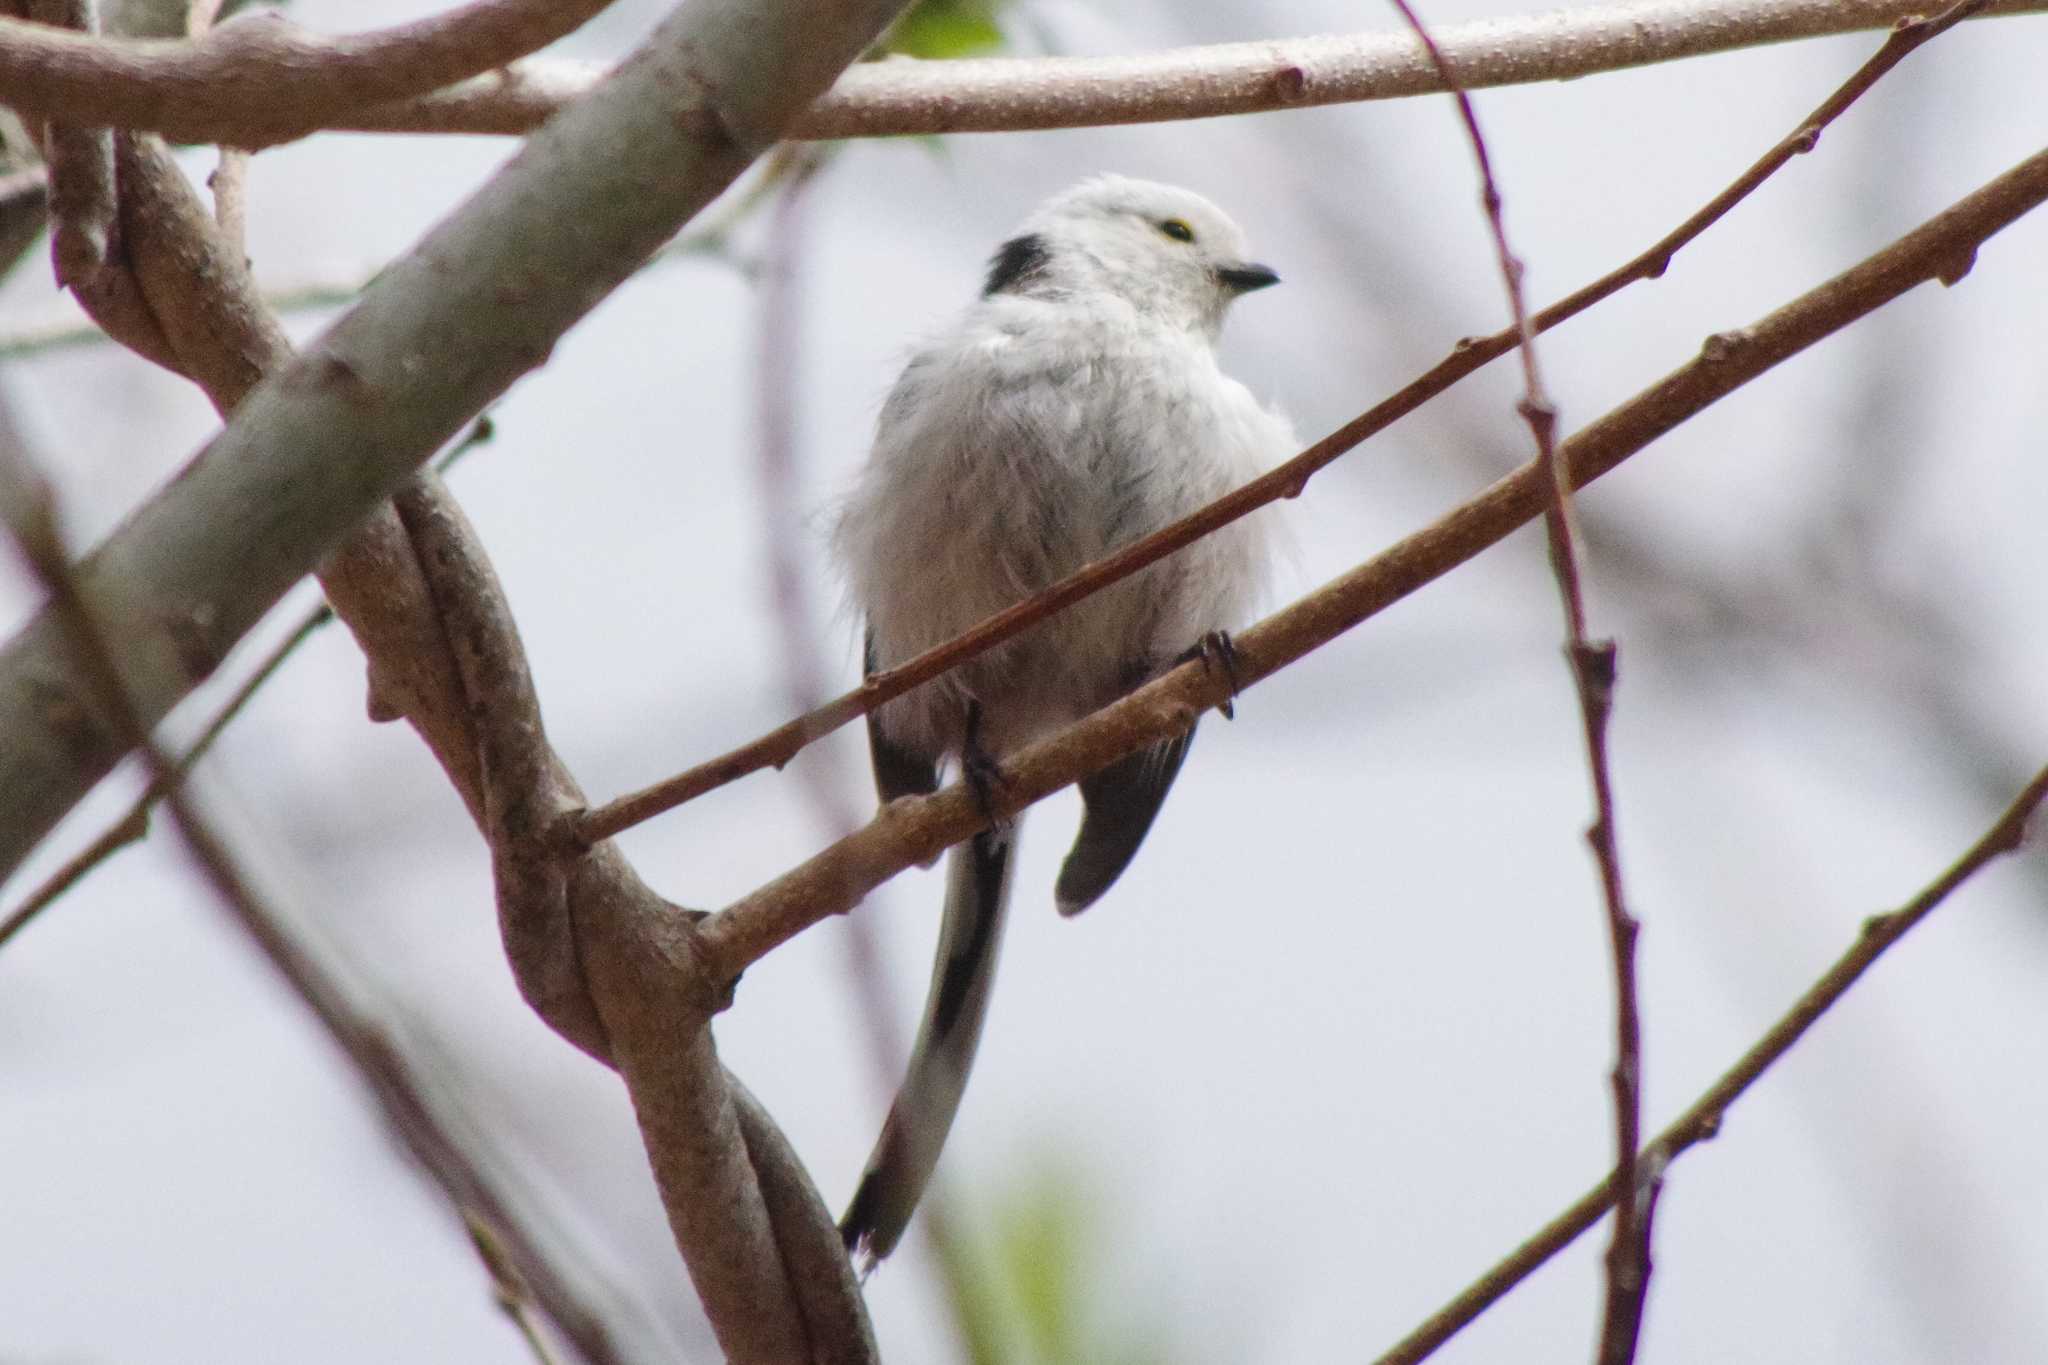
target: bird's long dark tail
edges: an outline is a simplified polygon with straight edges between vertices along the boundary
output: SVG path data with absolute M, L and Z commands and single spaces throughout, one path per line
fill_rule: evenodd
M 949 854 L 946 898 L 929 999 L 906 1074 L 861 1181 L 841 1223 L 842 1236 L 864 1271 L 891 1253 L 900 1240 L 930 1178 L 960 1104 L 986 1015 L 1008 900 L 1016 821 L 1004 828 L 984 831 Z

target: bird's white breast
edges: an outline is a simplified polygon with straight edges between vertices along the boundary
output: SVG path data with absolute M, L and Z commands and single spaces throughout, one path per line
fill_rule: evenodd
M 841 516 L 836 535 L 855 606 L 867 617 L 881 666 L 903 661 L 1105 555 L 1184 516 L 1294 451 L 1290 428 L 1220 370 L 1208 337 L 1159 325 L 1116 298 L 1051 300 L 997 295 L 972 308 L 958 326 L 915 355 L 883 408 L 872 458 Z M 957 749 L 959 718 L 968 697 L 1006 699 L 1002 712 L 985 714 L 984 742 L 997 754 L 1092 710 L 1194 646 L 1205 632 L 1244 625 L 1264 574 L 1263 536 L 1257 514 L 1092 597 L 973 664 L 884 708 L 884 728 L 928 754 Z

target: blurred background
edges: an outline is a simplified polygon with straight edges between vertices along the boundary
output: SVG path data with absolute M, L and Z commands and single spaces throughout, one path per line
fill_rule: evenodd
M 1611 965 L 1585 827 L 1591 803 L 1541 532 L 1529 530 L 1244 696 L 1234 725 L 1210 719 L 1161 821 L 1117 891 L 1078 922 L 1059 922 L 1048 890 L 1077 813 L 1065 794 L 1031 819 L 993 1015 L 938 1190 L 996 1359 L 1220 1362 L 1352 1360 L 1374 1356 L 1604 1174 L 1610 1155 Z M 1042 197 L 1103 169 L 1189 184 L 1231 211 L 1287 284 L 1241 302 L 1225 334 L 1225 366 L 1319 437 L 1505 314 L 1466 144 L 1443 98 L 1160 126 L 858 143 L 825 154 L 795 216 L 737 212 L 713 247 L 658 262 L 608 301 L 494 411 L 496 434 L 449 476 L 506 580 L 558 748 L 599 799 L 723 752 L 858 677 L 821 531 L 909 345 L 972 298 L 991 250 Z M 1688 1103 L 1854 938 L 1862 918 L 1904 902 L 1975 838 L 2048 753 L 2047 216 L 1995 236 L 1959 288 L 1923 287 L 1660 440 L 1582 499 L 1593 626 L 1622 645 L 1613 738 L 1624 866 L 1642 937 L 1647 1132 Z M 458 1222 L 388 1138 L 364 1088 L 160 834 L 115 858 L 0 951 L 1 1357 L 17 1361 L 525 1360 Z M 1990 868 L 1891 955 L 1673 1171 L 1659 1212 L 1645 1361 L 2026 1362 L 2047 1359 L 2048 849 Z M 627 1339 L 717 1359 L 664 1225 L 621 1087 L 522 1007 L 498 946 L 484 848 L 427 752 L 405 728 L 365 721 L 361 655 L 331 626 L 298 653 L 199 770 L 199 789 L 296 922 L 349 960 L 599 1278 Z M 1543 339 L 1541 357 L 1567 432 L 2036 151 L 2048 140 L 2048 20 L 1967 24 L 1917 54 L 1670 270 Z M 1641 250 L 1757 158 L 1877 46 L 1864 34 L 1477 96 L 1534 302 L 1552 300 Z M 928 974 L 940 877 L 915 871 L 751 969 L 717 1032 L 725 1059 L 779 1118 L 834 1208 L 844 1205 L 877 1130 Z M 352 287 L 406 248 L 511 153 L 508 140 L 324 135 L 255 158 L 248 249 L 266 288 Z M 217 429 L 196 389 L 110 346 L 13 348 L 0 387 L 60 486 L 74 545 L 94 544 Z M 1298 544 L 1275 604 L 1369 557 L 1528 457 L 1512 366 L 1496 365 L 1339 462 L 1282 512 Z M 624 837 L 643 875 L 676 902 L 716 909 L 813 851 L 874 800 L 857 727 Z M 1015 2 L 998 15 L 1010 52 L 1086 54 L 1396 25 L 1370 4 Z M 1600 1232 L 1560 1257 L 1441 1352 L 1446 1362 L 1585 1359 L 1598 1329 Z M 962 1333 L 921 1231 L 866 1287 L 888 1359 L 964 1359 Z M 0 286 L 0 334 L 35 337 L 76 320 L 37 249 Z M 80 809 L 6 893 L 7 906 L 124 808 L 140 781 L 125 769 Z M 183 737 L 314 598 L 303 586 L 167 729 Z M 624 0 L 560 52 L 605 61 L 628 49 L 665 7 Z M 301 23 L 356 30 L 427 11 L 417 2 L 295 0 Z M 788 345 L 763 369 L 764 277 L 781 267 Z M 11 558 L 0 569 L 0 628 L 25 621 L 39 596 Z M 873 935 L 889 1017 L 855 978 L 856 931 Z M 790 424 L 788 476 L 764 466 L 763 410 Z M 1483 0 L 1438 0 L 1434 25 L 1519 11 Z

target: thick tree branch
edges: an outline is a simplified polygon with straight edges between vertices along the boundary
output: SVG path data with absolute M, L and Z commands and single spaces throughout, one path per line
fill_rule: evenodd
M 43 709 L 44 744 L 94 734 L 114 753 L 212 665 L 250 619 L 445 437 L 439 425 L 494 396 L 774 137 L 775 128 L 893 17 L 893 4 L 852 5 L 822 24 L 815 11 L 699 1 L 681 9 L 606 88 L 541 135 L 457 217 L 390 273 L 305 358 L 291 359 L 244 277 L 222 267 L 220 239 L 150 138 L 122 138 L 136 169 L 137 212 L 157 230 L 132 244 L 134 275 L 176 359 L 232 417 L 227 431 L 174 486 L 78 571 L 78 584 L 111 583 L 89 605 L 126 627 L 106 637 L 143 648 L 119 661 L 122 694 L 139 699 L 132 718 L 92 704 L 73 660 L 53 648 L 63 623 L 50 611 L 10 648 L 24 685 L 0 694 Z M 420 723 L 492 839 L 520 982 L 542 981 L 543 1014 L 573 1041 L 617 1065 L 628 1084 L 677 1241 L 721 1344 L 735 1361 L 871 1361 L 875 1354 L 843 1251 L 819 1274 L 815 1248 L 836 1245 L 830 1216 L 793 1162 L 776 1161 L 760 1115 L 744 1134 L 706 1025 L 722 997 L 703 987 L 686 918 L 651 894 L 609 846 L 561 867 L 538 844 L 560 806 L 582 799 L 545 742 L 509 616 L 459 516 L 424 484 L 407 495 L 407 525 L 387 510 L 371 520 L 322 578 L 373 657 L 373 700 L 388 713 L 398 692 L 424 707 Z M 396 586 L 423 615 L 395 637 L 419 648 L 411 658 L 378 651 Z M 196 542 L 208 520 L 240 560 L 235 573 Z M 169 631 L 141 599 L 162 588 L 172 603 Z M 10 785 L 0 815 L 34 810 Z M 278 479 L 288 451 L 310 464 Z M 170 669 L 147 656 L 170 646 Z
M 522 58 L 578 28 L 610 0 L 475 0 L 438 16 L 366 34 L 329 36 L 305 32 L 272 13 L 237 19 L 190 40 L 125 39 L 90 36 L 0 17 L 0 87 L 7 103 L 25 115 L 73 124 L 154 131 L 178 140 L 255 148 L 299 137 L 362 107 L 422 94 Z
M 809 139 L 1047 129 L 1178 120 L 1386 99 L 1447 90 L 1432 63 L 1406 31 L 1390 31 L 1225 44 L 1127 56 L 971 59 L 925 62 L 902 59 L 853 67 L 791 127 L 790 136 Z M 1783 41 L 1890 27 L 1929 10 L 1925 0 L 1646 0 L 1462 24 L 1436 30 L 1445 54 L 1469 89 L 1558 80 Z M 602 71 L 589 64 L 536 58 L 410 102 L 351 113 L 335 126 L 364 131 L 520 134 L 536 126 L 592 86 Z M 2007 15 L 2048 11 L 2048 0 L 2004 0 L 1988 12 Z
M 227 647 L 301 575 L 480 409 L 544 359 L 557 338 L 728 183 L 880 27 L 894 6 L 874 0 L 823 20 L 812 7 L 702 0 L 683 7 L 606 85 L 544 129 L 473 198 L 367 288 L 361 302 L 306 351 L 255 388 L 199 460 L 79 566 L 79 586 L 122 649 L 123 683 L 151 723 L 215 666 Z M 47 614 L 0 651 L 0 870 L 10 869 L 120 754 L 111 726 L 77 704 L 77 680 L 55 652 Z
M 1658 1174 L 1689 1147 L 1718 1136 L 1727 1110 L 1819 1020 L 1887 951 L 1988 863 L 2021 847 L 2033 814 L 2048 795 L 2048 768 L 2039 771 L 1981 838 L 1944 873 L 1899 910 L 1867 920 L 1857 941 L 1710 1087 L 1641 1151 L 1638 1165 Z M 1553 1256 L 1591 1228 L 1614 1203 L 1619 1186 L 1612 1175 L 1547 1224 L 1376 1361 L 1374 1365 L 1414 1365 L 1432 1353 Z
M 1575 488 L 1598 478 L 1674 427 L 1784 360 L 1929 279 L 1952 283 L 1966 275 L 1981 242 L 2048 198 L 2048 151 L 2022 163 L 1878 253 L 1752 325 L 1709 337 L 1698 357 L 1568 439 L 1559 449 Z M 770 950 L 828 916 L 847 911 L 879 883 L 985 827 L 988 817 L 972 795 L 958 783 L 932 796 L 892 801 L 872 822 L 706 921 L 698 938 L 718 977 L 729 980 Z M 1236 637 L 1238 683 L 1252 685 L 1461 564 L 1543 512 L 1547 502 L 1543 473 L 1532 464 L 1501 480 L 1430 526 Z M 1005 762 L 1008 783 L 999 794 L 998 815 L 1026 806 L 1148 742 L 1185 730 L 1195 715 L 1228 699 L 1231 681 L 1195 662 L 1183 666 Z

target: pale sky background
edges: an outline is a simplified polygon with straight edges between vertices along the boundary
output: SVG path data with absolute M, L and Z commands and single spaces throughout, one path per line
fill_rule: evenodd
M 1376 1355 L 1600 1176 L 1609 1154 L 1610 968 L 1592 866 L 1579 837 L 1591 806 L 1541 539 L 1528 531 L 1243 697 L 1235 725 L 1209 719 L 1162 820 L 1116 892 L 1076 923 L 1056 919 L 1048 889 L 1076 815 L 1069 795 L 1032 816 L 989 1033 L 940 1175 L 953 1217 L 972 1233 L 1050 1178 L 1088 1209 L 1095 1319 L 1179 1362 L 1332 1362 Z M 1993 238 L 1960 288 L 1925 287 L 1668 436 L 1586 497 L 1592 615 L 1623 649 L 1614 741 L 1626 877 L 1641 919 L 1649 1132 L 1693 1098 L 1882 910 L 1904 901 L 1973 840 L 2048 751 L 2047 214 Z M 362 1087 L 159 835 L 111 862 L 0 954 L 1 1358 L 21 1362 L 524 1361 L 452 1216 L 386 1139 Z M 1660 1210 L 1644 1361 L 2034 1362 L 2048 1357 L 2047 851 L 1989 870 L 1902 945 L 1674 1170 Z M 1288 283 L 1238 305 L 1225 364 L 1319 437 L 1505 314 L 1451 106 L 1430 99 L 1169 126 L 854 145 L 827 167 L 812 203 L 800 393 L 805 507 L 844 488 L 906 347 L 973 296 L 987 253 L 1043 196 L 1102 169 L 1182 182 L 1221 202 Z M 655 268 L 614 295 L 497 409 L 499 435 L 452 478 L 510 590 L 557 746 L 597 797 L 633 788 L 748 739 L 790 714 L 763 555 L 753 436 L 755 295 L 729 264 L 692 259 Z M 303 651 L 222 744 L 202 788 L 284 905 L 357 958 L 389 1006 L 427 1036 L 582 1254 L 690 1361 L 716 1359 L 660 1216 L 620 1085 L 522 1008 L 497 943 L 483 846 L 411 732 L 363 720 L 361 658 L 338 626 Z M 2048 20 L 1975 23 L 1924 50 L 1670 270 L 1541 343 L 1567 431 L 2042 147 Z M 1478 96 L 1535 300 L 1551 300 L 1634 253 L 1734 177 L 1876 47 L 1870 34 Z M 363 277 L 407 247 L 509 154 L 506 141 L 325 136 L 257 158 L 249 250 L 266 285 Z M 846 1200 L 887 1103 L 834 922 L 750 970 L 717 1035 L 725 1058 L 777 1115 L 835 1209 Z M 1287 596 L 1349 568 L 1526 457 L 1509 366 L 1497 366 L 1325 472 L 1285 514 L 1300 544 Z M 216 429 L 195 389 L 100 348 L 6 364 L 0 378 L 61 483 L 75 543 L 92 544 Z M 823 844 L 815 783 L 857 811 L 873 801 L 858 729 L 627 836 L 641 872 L 679 903 L 722 906 Z M 1026 4 L 1016 14 L 1024 48 L 1086 53 L 1393 25 L 1379 6 Z M 1565 1254 L 1438 1356 L 1452 1362 L 1585 1360 L 1597 1326 L 1599 1233 Z M 920 1236 L 868 1284 L 889 1360 L 956 1359 Z M 880 933 L 905 1034 L 927 975 L 939 879 L 909 873 L 857 912 Z M 857 672 L 814 521 L 803 544 L 817 645 L 837 687 Z M 3 898 L 7 905 L 122 806 L 128 773 L 90 800 Z M 67 317 L 35 259 L 0 287 L 0 332 Z M 563 50 L 616 55 L 660 12 L 628 2 Z M 363 28 L 425 7 L 298 0 L 305 23 Z M 0 627 L 23 620 L 34 596 L 8 565 Z M 1871 587 L 1931 604 L 1946 630 L 1874 600 Z M 1439 0 L 1438 24 L 1515 9 Z

